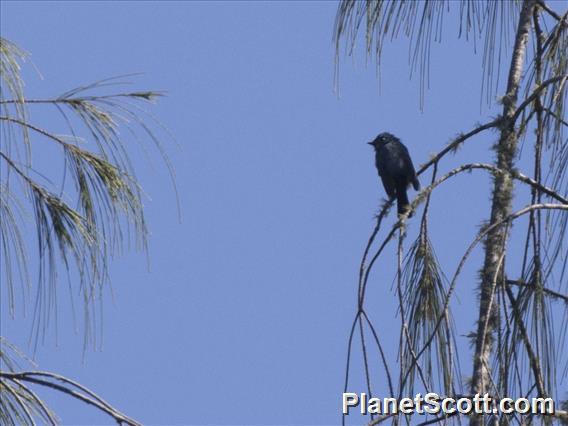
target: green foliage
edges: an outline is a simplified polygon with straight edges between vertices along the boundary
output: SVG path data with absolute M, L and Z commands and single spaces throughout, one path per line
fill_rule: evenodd
M 96 342 L 94 333 L 97 323 L 95 304 L 101 304 L 103 290 L 109 283 L 108 267 L 110 259 L 122 250 L 124 243 L 146 250 L 148 232 L 144 216 L 141 191 L 125 146 L 128 141 L 118 130 L 124 128 L 136 139 L 143 135 L 154 144 L 173 176 L 173 171 L 156 135 L 149 124 L 160 125 L 140 104 L 153 102 L 163 94 L 154 91 L 108 92 L 114 86 L 125 83 L 121 77 L 103 80 L 71 90 L 57 97 L 48 99 L 28 99 L 24 94 L 20 70 L 28 55 L 9 40 L 0 38 L 0 129 L 2 136 L 0 146 L 0 244 L 2 260 L 2 285 L 6 286 L 10 315 L 15 315 L 18 304 L 25 308 L 30 302 L 31 289 L 35 286 L 35 294 L 32 339 L 35 345 L 57 314 L 57 296 L 62 283 L 60 269 L 68 276 L 70 297 L 80 294 L 84 311 L 85 345 Z M 66 393 L 106 412 L 118 422 L 135 425 L 135 421 L 124 416 L 86 388 L 61 376 L 44 372 L 21 372 L 17 360 L 22 358 L 21 352 L 0 336 L 0 395 L 2 399 L 1 424 L 35 424 L 36 419 L 48 424 L 55 424 L 57 420 L 28 384 L 47 387 Z M 34 156 L 40 143 L 59 153 L 65 170 L 58 184 L 47 177 L 53 170 L 37 170 Z M 32 122 L 31 108 L 54 108 L 67 126 L 68 135 L 61 135 Z M 31 280 L 30 258 L 37 269 L 37 280 Z M 15 288 L 18 284 L 22 287 L 21 297 L 17 297 Z

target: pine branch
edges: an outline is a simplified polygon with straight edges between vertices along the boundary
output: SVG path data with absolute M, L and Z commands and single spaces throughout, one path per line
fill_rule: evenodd
M 112 417 L 119 424 L 124 424 L 130 426 L 141 426 L 141 424 L 121 413 L 101 398 L 87 388 L 63 376 L 48 372 L 38 371 L 10 372 L 0 371 L 0 379 L 17 383 L 26 382 L 35 384 L 53 389 L 69 395 L 73 397 L 97 408 Z M 59 381 L 65 383 L 62 385 L 49 381 L 49 379 Z

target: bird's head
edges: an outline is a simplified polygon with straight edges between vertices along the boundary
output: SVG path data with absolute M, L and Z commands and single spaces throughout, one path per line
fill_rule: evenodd
M 399 139 L 390 133 L 386 132 L 383 132 L 378 135 L 373 141 L 369 142 L 368 143 L 368 144 L 373 146 L 373 147 L 377 148 L 386 144 L 393 141 L 397 141 Z

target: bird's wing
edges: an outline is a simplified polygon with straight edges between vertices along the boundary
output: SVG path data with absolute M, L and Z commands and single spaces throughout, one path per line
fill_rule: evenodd
M 396 186 L 393 177 L 386 174 L 384 174 L 380 176 L 385 190 L 387 194 L 390 199 L 394 198 L 396 195 Z
M 412 183 L 414 189 L 418 191 L 420 188 L 420 184 L 417 178 L 414 166 L 408 150 L 405 146 L 401 144 L 401 154 L 402 160 L 404 164 L 403 169 L 404 167 L 404 173 L 408 179 L 408 183 Z

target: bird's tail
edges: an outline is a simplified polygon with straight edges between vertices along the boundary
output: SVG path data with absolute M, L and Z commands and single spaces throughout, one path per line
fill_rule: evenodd
M 403 180 L 399 180 L 396 187 L 397 205 L 398 215 L 405 214 L 410 208 L 409 202 L 407 194 L 407 188 L 405 183 Z

